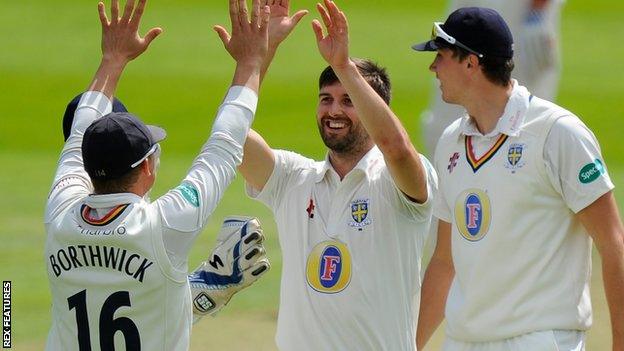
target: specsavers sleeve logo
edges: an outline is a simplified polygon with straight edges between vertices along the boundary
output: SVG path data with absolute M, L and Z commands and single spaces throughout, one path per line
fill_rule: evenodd
M 485 236 L 489 229 L 491 218 L 491 210 L 489 197 L 485 192 L 479 189 L 468 189 L 461 193 L 457 198 L 455 205 L 455 220 L 458 230 L 463 237 L 470 241 L 476 241 L 480 240 Z
M 580 170 L 579 175 L 579 181 L 584 184 L 590 183 L 594 181 L 600 177 L 600 176 L 606 172 L 604 167 L 602 163 L 599 159 L 595 159 L 595 161 L 586 165 Z
M 322 293 L 336 293 L 345 289 L 350 282 L 351 276 L 351 258 L 347 246 L 343 243 L 336 241 L 324 241 L 315 246 L 308 256 L 306 268 L 307 283 L 315 290 Z

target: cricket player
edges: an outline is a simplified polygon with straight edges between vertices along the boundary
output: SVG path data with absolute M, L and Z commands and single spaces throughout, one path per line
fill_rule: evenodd
M 243 145 L 255 112 L 261 67 L 267 53 L 269 9 L 254 1 L 250 22 L 245 4 L 229 1 L 233 32 L 223 44 L 237 63 L 232 84 L 217 114 L 211 134 L 181 184 L 152 203 L 147 196 L 155 181 L 159 161 L 160 143 L 165 137 L 164 129 L 146 125 L 134 115 L 127 113 L 111 113 L 112 99 L 124 68 L 129 62 L 143 53 L 163 29 L 153 28 L 142 38 L 137 32 L 147 0 L 128 0 L 121 14 L 117 0 L 113 0 L 110 21 L 101 2 L 98 6 L 102 30 L 102 61 L 88 89 L 78 103 L 68 140 L 63 149 L 45 211 L 46 242 L 45 257 L 52 297 L 52 323 L 45 350 L 188 350 L 193 311 L 208 313 L 222 307 L 234 293 L 258 279 L 269 268 L 261 243 L 262 233 L 256 220 L 245 218 L 231 218 L 225 221 L 210 262 L 206 262 L 187 279 L 188 252 L 232 179 L 242 159 Z M 192 301 L 190 285 L 198 292 Z
M 323 33 L 321 22 L 314 20 L 313 25 L 320 53 L 330 65 L 321 73 L 316 118 L 320 135 L 328 149 L 325 160 L 315 161 L 293 152 L 272 149 L 258 133 L 251 132 L 245 144 L 243 163 L 239 168 L 247 183 L 248 193 L 272 209 L 277 224 L 283 261 L 276 342 L 279 350 L 415 350 L 415 326 L 420 284 L 419 274 L 421 252 L 430 221 L 432 203 L 437 182 L 435 173 L 426 158 L 418 153 L 401 123 L 388 106 L 390 99 L 390 82 L 385 70 L 370 61 L 350 59 L 348 52 L 348 27 L 346 17 L 332 1 L 326 0 L 325 7 L 317 5 L 327 32 Z M 280 24 L 290 20 L 286 9 L 282 19 L 274 18 L 269 27 L 272 52 L 292 29 Z M 288 2 L 281 1 L 279 6 L 287 6 Z
M 595 135 L 572 112 L 536 96 L 510 76 L 514 66 L 512 34 L 502 17 L 492 9 L 474 7 L 455 10 L 444 23 L 435 22 L 431 40 L 414 46 L 416 50 L 437 52 L 429 69 L 436 74 L 444 101 L 463 106 L 468 112 L 445 130 L 438 144 L 434 164 L 440 180 L 440 196 L 434 207 L 434 215 L 438 220 L 438 240 L 431 262 L 427 268 L 423 284 L 416 344 L 422 348 L 443 319 L 447 322 L 444 350 L 585 350 L 585 332 L 591 325 L 590 281 L 592 240 L 601 256 L 604 285 L 610 312 L 613 335 L 613 350 L 624 350 L 624 231 L 612 192 L 613 187 Z
M 559 39 L 561 10 L 565 0 L 453 0 L 449 2 L 447 14 L 459 8 L 466 7 L 485 7 L 494 9 L 504 18 L 510 29 L 515 40 L 514 57 L 515 68 L 513 72 L 513 77 L 522 83 L 536 96 L 549 101 L 554 101 L 557 93 L 561 66 Z M 462 106 L 447 103 L 441 99 L 440 92 L 434 82 L 431 99 L 429 108 L 422 113 L 423 134 L 428 155 L 433 156 L 437 142 L 442 133 L 457 117 L 465 112 Z

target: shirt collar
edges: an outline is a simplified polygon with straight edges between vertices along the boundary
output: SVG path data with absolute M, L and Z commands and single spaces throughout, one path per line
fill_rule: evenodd
M 105 208 L 110 207 L 121 204 L 134 203 L 140 202 L 143 198 L 133 193 L 114 193 L 112 194 L 101 194 L 103 195 L 92 194 L 87 197 L 85 203 L 88 206 L 92 208 Z
M 375 144 L 372 149 L 367 152 L 358 162 L 354 168 L 347 174 L 350 174 L 354 172 L 359 173 L 368 174 L 370 169 L 377 163 L 382 156 L 381 152 Z M 317 174 L 315 180 L 317 183 L 323 180 L 329 170 L 333 168 L 329 159 L 329 153 L 328 153 L 318 169 Z
M 511 95 L 506 105 L 503 113 L 494 129 L 490 133 L 483 135 L 478 129 L 473 119 L 466 114 L 462 119 L 460 125 L 460 130 L 462 134 L 470 136 L 482 136 L 491 137 L 502 133 L 511 136 L 515 136 L 519 135 L 521 128 L 526 117 L 526 113 L 529 107 L 531 95 L 529 91 L 523 86 L 519 85 L 515 79 L 512 79 L 513 86 Z

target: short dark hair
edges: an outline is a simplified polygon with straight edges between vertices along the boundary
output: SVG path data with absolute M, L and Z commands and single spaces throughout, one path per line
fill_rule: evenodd
M 140 165 L 119 177 L 112 179 L 99 179 L 93 178 L 91 179 L 94 187 L 95 194 L 102 194 L 123 193 L 128 192 L 134 183 L 138 180 L 140 172 Z
M 390 80 L 385 68 L 382 67 L 370 60 L 366 59 L 350 58 L 355 63 L 358 70 L 368 83 L 386 103 L 388 105 L 390 104 L 391 96 L 391 85 Z M 331 85 L 339 81 L 339 80 L 332 68 L 328 65 L 321 73 L 319 79 L 319 89 Z
M 513 58 L 508 58 L 484 55 L 485 56 L 479 59 L 479 64 L 481 67 L 484 74 L 488 80 L 494 84 L 505 87 L 508 86 L 511 79 L 511 73 L 515 66 Z M 457 58 L 460 62 L 466 59 L 471 53 L 471 52 L 459 47 L 440 40 L 436 40 L 436 45 L 440 48 L 446 48 L 451 50 L 453 58 Z

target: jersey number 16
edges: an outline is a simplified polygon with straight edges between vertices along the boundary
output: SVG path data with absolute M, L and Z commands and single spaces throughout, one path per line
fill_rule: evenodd
M 139 332 L 137 326 L 130 318 L 124 317 L 114 318 L 114 314 L 116 310 L 123 306 L 131 306 L 130 299 L 128 291 L 117 291 L 107 298 L 102 306 L 99 318 L 99 341 L 101 351 L 115 351 L 114 336 L 117 331 L 120 331 L 124 337 L 127 351 L 141 351 L 141 346 Z M 77 323 L 79 351 L 92 351 L 91 347 L 90 334 L 86 301 L 86 290 L 82 290 L 67 299 L 70 310 L 75 309 Z

